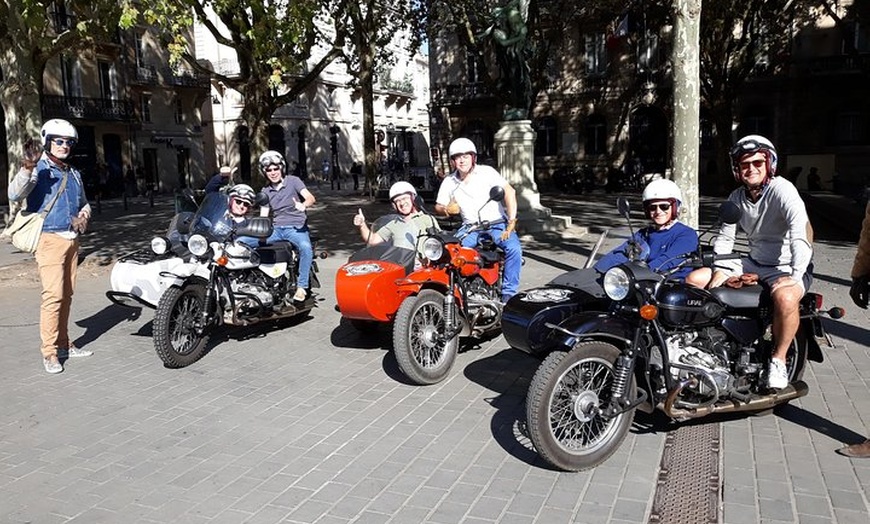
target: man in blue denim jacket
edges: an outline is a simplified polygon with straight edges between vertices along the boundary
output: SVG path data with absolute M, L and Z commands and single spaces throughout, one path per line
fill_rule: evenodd
M 54 374 L 64 370 L 59 357 L 89 357 L 93 352 L 75 347 L 69 339 L 68 326 L 72 297 L 75 286 L 79 244 L 78 235 L 85 231 L 92 211 L 85 195 L 81 174 L 67 162 L 78 139 L 76 128 L 66 120 L 52 119 L 43 124 L 40 132 L 43 152 L 35 166 L 26 159 L 22 167 L 10 183 L 8 190 L 9 201 L 24 202 L 25 209 L 32 212 L 41 212 L 54 200 L 53 205 L 45 218 L 42 231 L 35 255 L 42 287 L 40 315 L 41 351 L 46 372 Z

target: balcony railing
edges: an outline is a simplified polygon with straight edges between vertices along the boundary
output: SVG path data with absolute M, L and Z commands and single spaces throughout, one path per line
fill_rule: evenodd
M 441 104 L 459 103 L 472 100 L 490 98 L 492 94 L 483 83 L 477 82 L 476 83 L 454 84 L 442 84 L 436 85 L 433 89 L 433 99 L 436 103 Z
M 129 100 L 116 100 L 97 98 L 75 97 L 52 95 L 44 95 L 42 101 L 42 109 L 43 117 L 49 118 L 54 117 L 64 117 L 76 119 L 107 121 L 134 122 L 136 118 L 133 101 Z
M 168 67 L 161 68 L 159 69 L 153 66 L 144 65 L 133 67 L 129 77 L 131 82 L 141 84 L 152 86 L 162 85 L 171 86 L 205 88 L 209 88 L 210 80 L 208 75 L 186 72 L 177 72 Z
M 862 54 L 858 55 L 844 55 L 832 56 L 801 60 L 796 60 L 792 63 L 798 71 L 807 74 L 838 74 L 857 73 L 870 71 L 870 54 Z

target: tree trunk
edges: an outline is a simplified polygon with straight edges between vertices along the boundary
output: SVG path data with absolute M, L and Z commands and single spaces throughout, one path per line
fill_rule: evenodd
M 359 55 L 359 80 L 361 92 L 363 109 L 363 124 L 365 160 L 364 165 L 365 186 L 369 188 L 369 197 L 374 198 L 377 193 L 377 166 L 380 159 L 377 156 L 374 129 L 374 94 L 373 75 L 375 55 L 376 50 L 370 43 L 358 43 Z
M 40 97 L 42 89 L 42 79 L 45 63 L 34 63 L 31 56 L 19 56 L 26 50 L 21 46 L 13 46 L 13 48 L 5 50 L 0 54 L 0 69 L 4 77 L 0 91 L 0 103 L 4 110 L 4 120 L 6 136 L 8 166 L 7 177 L 2 182 L 2 187 L 7 187 L 10 179 L 18 170 L 23 154 L 23 143 L 29 137 L 38 138 L 38 132 L 42 124 Z
M 700 85 L 700 45 L 699 41 L 700 27 L 701 0 L 674 0 L 674 43 L 672 53 L 672 59 L 674 75 L 674 110 L 673 133 L 674 138 L 673 159 L 673 178 L 681 189 L 683 198 L 680 215 L 681 221 L 694 228 L 698 229 L 699 205 L 698 178 L 699 154 Z
M 269 89 L 265 84 L 249 85 L 244 96 L 245 105 L 242 115 L 249 132 L 249 143 L 253 186 L 257 189 L 261 188 L 265 181 L 265 177 L 257 176 L 260 172 L 258 162 L 259 156 L 269 148 L 268 137 L 268 128 L 274 108 L 269 103 L 269 94 L 262 89 Z M 289 162 L 284 158 L 288 165 L 285 169 L 289 170 Z

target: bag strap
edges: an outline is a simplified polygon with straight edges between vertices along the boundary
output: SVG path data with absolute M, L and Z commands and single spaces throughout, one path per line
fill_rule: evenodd
M 65 189 L 67 181 L 69 175 L 67 171 L 63 177 L 61 185 L 58 191 L 49 203 L 43 210 L 41 213 L 44 218 L 48 214 L 53 207 L 56 202 Z

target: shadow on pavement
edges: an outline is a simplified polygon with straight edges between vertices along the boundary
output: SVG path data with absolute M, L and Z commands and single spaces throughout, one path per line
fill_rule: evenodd
M 789 404 L 776 409 L 776 413 L 780 418 L 801 426 L 807 429 L 815 431 L 847 445 L 859 443 L 863 442 L 866 437 L 820 416 L 796 406 Z
M 143 312 L 141 308 L 134 308 L 126 307 L 110 303 L 110 304 L 91 316 L 75 321 L 76 325 L 85 329 L 85 331 L 74 343 L 79 347 L 84 347 L 97 340 L 104 334 L 123 322 L 132 322 L 137 320 L 141 317 Z

